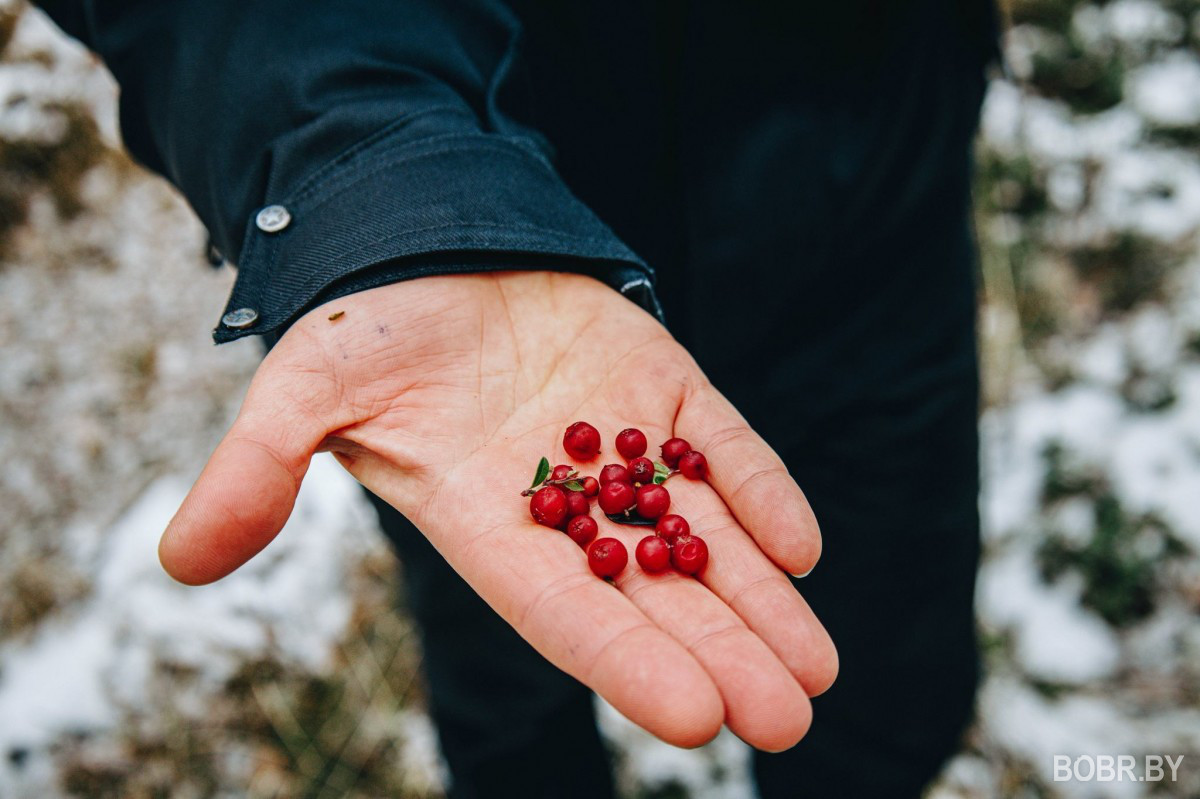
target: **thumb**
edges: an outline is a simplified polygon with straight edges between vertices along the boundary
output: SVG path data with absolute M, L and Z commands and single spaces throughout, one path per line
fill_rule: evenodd
M 166 530 L 159 544 L 159 559 L 171 577 L 191 586 L 209 583 L 226 576 L 258 553 L 276 536 L 289 518 L 302 480 L 315 450 L 328 431 L 318 415 L 287 401 L 295 392 L 284 390 L 280 380 L 262 380 L 261 369 L 234 424 L 218 446 Z

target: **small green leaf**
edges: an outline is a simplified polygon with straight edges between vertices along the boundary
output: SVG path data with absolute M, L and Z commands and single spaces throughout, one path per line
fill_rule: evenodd
M 584 490 L 583 486 L 581 482 L 577 480 L 571 480 L 563 485 L 563 487 L 569 490 L 574 491 L 582 491 Z
M 666 482 L 669 476 L 669 472 L 667 473 L 656 473 L 653 479 L 653 483 L 656 485 L 660 485 Z
M 546 457 L 542 457 L 538 464 L 533 482 L 532 481 L 531 488 L 536 487 L 545 481 L 550 472 L 550 463 Z
M 669 475 L 670 470 L 665 464 L 658 462 L 654 463 L 654 468 L 656 475 Z

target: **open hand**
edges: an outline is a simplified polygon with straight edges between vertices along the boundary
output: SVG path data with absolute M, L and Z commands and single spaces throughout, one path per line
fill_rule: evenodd
M 361 482 L 408 517 L 479 594 L 546 658 L 596 691 L 634 722 L 674 745 L 695 746 L 712 739 L 723 723 L 750 745 L 771 751 L 789 748 L 805 734 L 812 716 L 808 697 L 826 690 L 837 673 L 837 656 L 829 637 L 786 575 L 808 572 L 821 552 L 818 526 L 802 494 L 780 461 L 657 321 L 602 283 L 577 275 L 531 272 L 420 278 L 367 291 L 324 305 L 301 318 L 262 362 L 239 415 L 163 536 L 159 553 L 167 572 L 187 584 L 202 584 L 221 578 L 258 553 L 283 527 L 314 451 L 329 450 Z M 672 511 L 684 515 L 709 545 L 712 560 L 698 579 L 675 574 L 646 575 L 632 562 L 611 586 L 590 573 L 584 552 L 564 534 L 535 524 L 521 495 L 540 456 L 570 464 L 560 445 L 564 428 L 579 419 L 597 426 L 605 440 L 601 457 L 580 469 L 595 476 L 604 463 L 619 461 L 612 440 L 623 427 L 640 427 L 655 446 L 673 436 L 683 437 L 708 456 L 708 483 L 671 478 Z M 616 526 L 595 510 L 602 534 L 622 539 L 630 551 L 649 528 Z

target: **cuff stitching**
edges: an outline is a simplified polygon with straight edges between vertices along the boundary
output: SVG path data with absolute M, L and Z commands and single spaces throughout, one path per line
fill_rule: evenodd
M 347 252 L 327 263 L 339 276 L 343 276 L 341 269 L 358 253 L 366 249 L 431 231 L 448 229 L 469 230 L 474 228 L 518 231 L 526 230 L 543 234 L 546 238 L 565 243 L 570 242 L 611 245 L 612 239 L 605 237 L 591 237 L 579 236 L 532 225 L 484 223 L 449 223 L 398 232 L 381 238 Z M 442 248 L 432 248 L 422 251 L 427 253 L 460 251 L 465 252 L 512 252 L 504 249 L 465 245 L 456 242 L 453 246 Z M 310 290 L 313 284 L 329 280 L 329 273 L 313 273 L 288 298 L 293 301 L 297 295 Z M 521 251 L 539 254 L 562 254 L 562 248 L 551 246 L 548 241 L 545 245 L 526 243 L 521 246 Z M 614 253 L 605 257 L 642 269 L 640 265 Z M 630 281 L 628 286 L 638 281 Z

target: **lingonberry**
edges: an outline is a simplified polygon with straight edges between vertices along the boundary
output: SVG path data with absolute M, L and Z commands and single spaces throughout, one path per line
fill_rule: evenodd
M 563 464 L 554 467 L 550 475 L 550 479 L 555 480 L 561 480 L 566 479 L 573 470 L 571 466 Z
M 656 535 L 644 537 L 639 543 L 635 550 L 636 560 L 643 570 L 649 573 L 658 573 L 667 569 L 670 564 L 671 547 L 664 539 Z
M 595 538 L 598 532 L 598 524 L 592 517 L 585 515 L 577 515 L 570 519 L 566 527 L 566 533 L 573 541 L 581 546 L 585 546 Z
M 638 487 L 636 494 L 636 502 L 638 514 L 645 519 L 656 519 L 662 516 L 668 509 L 670 505 L 670 494 L 664 486 L 651 484 Z
M 673 543 L 678 537 L 690 534 L 690 525 L 682 516 L 675 514 L 666 514 L 659 518 L 655 528 L 656 534 L 662 537 L 669 543 Z
M 628 468 L 628 472 L 633 482 L 644 484 L 648 484 L 652 482 L 655 474 L 654 465 L 650 459 L 643 457 L 637 457 L 630 461 Z
M 594 497 L 598 494 L 600 486 L 597 479 L 589 476 L 582 479 L 581 483 L 583 487 L 583 493 L 585 497 Z
M 610 464 L 603 467 L 600 473 L 599 482 L 601 487 L 611 482 L 617 482 L 632 483 L 632 478 L 627 468 L 619 464 Z
M 587 548 L 588 563 L 593 573 L 602 578 L 614 577 L 624 569 L 628 561 L 628 554 L 624 545 L 618 540 L 614 538 L 602 538 L 594 541 Z
M 648 444 L 645 434 L 634 428 L 627 428 L 619 433 L 616 438 L 616 450 L 627 460 L 632 460 L 645 454 Z
M 708 467 L 706 459 L 702 453 L 693 450 L 689 450 L 680 457 L 678 463 L 678 468 L 681 474 L 689 479 L 696 480 L 704 480 L 708 472 Z
M 622 513 L 635 505 L 636 497 L 633 487 L 629 482 L 613 481 L 601 486 L 598 498 L 598 503 L 603 512 L 610 515 Z
M 567 499 L 563 490 L 557 486 L 545 486 L 534 493 L 530 501 L 530 510 L 532 518 L 539 524 L 556 529 L 566 520 L 568 510 Z
M 568 518 L 581 515 L 586 515 L 589 510 L 589 504 L 587 499 L 581 491 L 574 491 L 567 489 L 563 489 L 565 496 Z
M 676 467 L 681 456 L 691 449 L 691 445 L 685 440 L 680 438 L 672 438 L 662 444 L 661 449 L 663 463 L 672 469 Z
M 674 542 L 671 548 L 671 560 L 676 569 L 685 574 L 694 575 L 703 570 L 707 563 L 709 557 L 707 545 L 700 537 L 692 535 L 680 535 Z
M 564 450 L 573 458 L 580 461 L 588 461 L 594 458 L 599 454 L 601 446 L 601 439 L 598 430 L 587 422 L 579 421 L 569 426 L 565 432 L 563 440 Z

